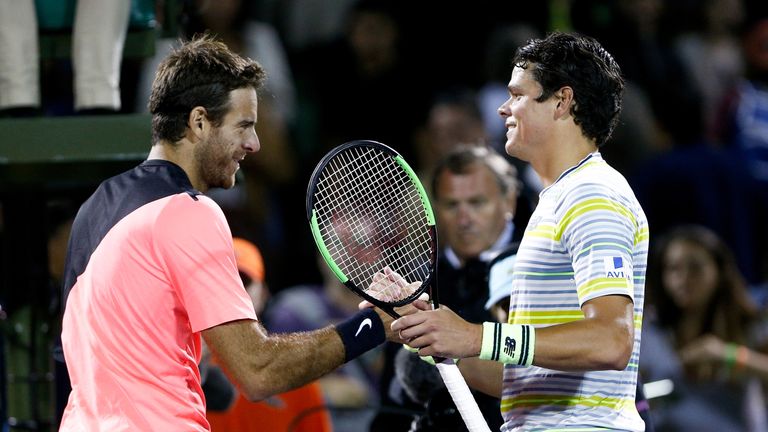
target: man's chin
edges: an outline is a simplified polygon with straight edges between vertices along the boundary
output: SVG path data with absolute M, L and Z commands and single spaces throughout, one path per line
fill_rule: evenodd
M 232 177 L 227 179 L 223 179 L 217 182 L 210 185 L 209 188 L 228 189 L 229 189 L 233 188 L 236 183 L 235 178 L 233 175 Z

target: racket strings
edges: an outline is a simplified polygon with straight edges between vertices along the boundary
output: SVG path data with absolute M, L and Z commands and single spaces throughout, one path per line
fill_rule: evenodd
M 315 205 L 321 234 L 334 260 L 347 277 L 360 287 L 368 287 L 376 273 L 380 272 L 387 266 L 409 283 L 420 282 L 428 277 L 432 248 L 431 235 L 420 194 L 408 175 L 390 156 L 370 148 L 356 148 L 338 154 L 326 167 L 318 182 Z M 408 297 L 408 291 L 394 286 L 387 289 L 387 296 L 396 302 Z
M 376 178 L 365 175 L 374 172 L 371 160 L 366 160 L 359 170 L 349 170 L 346 177 L 339 179 L 337 184 L 348 185 L 352 190 L 343 191 L 345 197 L 353 196 L 368 198 L 369 204 L 359 201 L 350 203 L 357 208 L 368 208 L 366 217 L 372 216 L 370 208 L 385 209 L 393 205 L 386 202 L 386 194 L 382 193 L 381 187 L 377 187 L 371 190 L 369 185 L 386 185 L 387 180 L 393 179 L 399 173 L 399 168 L 391 163 L 383 166 L 389 169 L 377 171 L 380 175 Z M 381 238 L 390 239 L 397 235 L 396 229 L 402 230 L 406 227 L 401 224 L 387 223 L 380 214 L 376 223 L 383 232 Z M 410 186 L 408 177 L 401 175 L 391 192 L 402 194 L 404 187 Z M 419 209 L 412 204 L 421 204 L 416 200 L 420 199 L 417 194 L 405 202 L 411 203 L 411 213 Z M 353 223 L 352 224 L 353 229 L 359 231 L 369 225 L 369 223 Z M 342 162 L 344 167 L 353 167 L 355 160 L 347 160 Z M 365 233 L 352 231 L 359 238 L 366 238 Z M 369 190 L 363 190 L 360 186 L 367 186 Z M 359 178 L 350 179 L 350 174 Z M 377 238 L 373 238 L 369 243 L 373 243 Z M 337 169 L 336 173 L 344 172 Z M 386 214 L 382 216 L 390 216 Z

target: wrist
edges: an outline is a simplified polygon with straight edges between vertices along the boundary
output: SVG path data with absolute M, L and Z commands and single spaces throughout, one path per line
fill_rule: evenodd
M 382 344 L 385 340 L 386 336 L 383 322 L 379 316 L 373 308 L 366 308 L 348 319 L 336 325 L 335 328 L 341 340 L 344 347 L 345 363 Z
M 737 345 L 733 343 L 726 343 L 724 346 L 724 362 L 727 369 L 729 370 L 733 369 L 734 365 L 736 361 L 736 357 Z
M 749 361 L 750 353 L 750 349 L 743 345 L 740 345 L 736 350 L 736 361 L 735 365 L 737 370 L 741 370 L 745 369 Z
M 738 345 L 734 343 L 725 343 L 725 357 L 724 361 L 728 370 L 734 370 L 738 371 L 744 369 L 749 360 L 750 353 L 749 348 L 743 345 Z
M 535 340 L 535 330 L 532 326 L 526 325 L 485 322 L 483 325 L 483 333 L 480 354 L 480 359 L 497 361 L 506 364 L 522 366 L 529 366 L 533 364 Z

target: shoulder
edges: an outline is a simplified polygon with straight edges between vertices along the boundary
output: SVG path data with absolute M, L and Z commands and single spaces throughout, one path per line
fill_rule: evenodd
M 607 203 L 613 205 L 619 205 L 628 209 L 635 213 L 639 205 L 633 190 L 624 176 L 605 162 L 597 162 L 575 172 L 564 181 L 559 191 L 558 202 L 558 210 L 562 212 L 570 210 L 575 206 L 581 207 L 601 203 Z
M 223 212 L 219 206 L 213 200 L 206 196 L 201 194 L 196 195 L 186 192 L 173 195 L 168 199 L 163 207 L 160 217 L 165 221 L 177 224 L 182 222 L 188 225 L 202 222 L 209 223 L 213 220 L 220 220 L 225 222 L 225 217 Z
M 182 250 L 189 248 L 208 251 L 219 250 L 228 251 L 232 249 L 231 232 L 225 216 L 220 207 L 211 199 L 203 195 L 193 195 L 186 193 L 179 193 L 167 198 L 156 214 L 153 226 L 153 236 L 162 244 L 169 242 Z

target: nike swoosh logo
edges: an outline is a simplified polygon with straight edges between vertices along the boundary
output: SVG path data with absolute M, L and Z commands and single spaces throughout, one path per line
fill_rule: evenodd
M 361 323 L 355 335 L 355 337 L 357 337 L 366 325 L 368 328 L 372 328 L 372 320 L 369 318 L 365 318 Z

